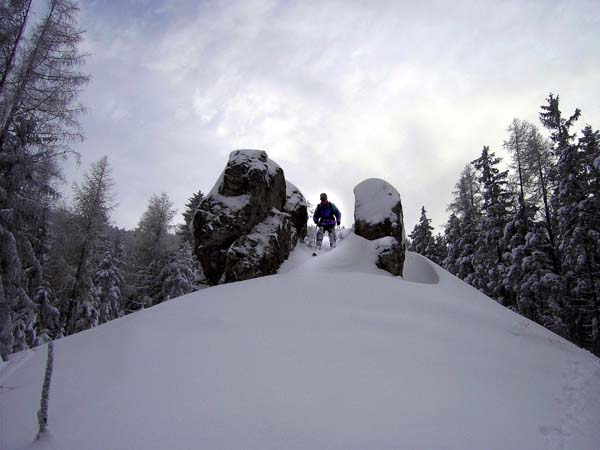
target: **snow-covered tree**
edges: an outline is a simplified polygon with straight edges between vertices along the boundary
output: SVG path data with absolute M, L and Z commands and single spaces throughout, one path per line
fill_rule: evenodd
M 567 120 L 563 117 L 559 107 L 559 98 L 550 94 L 540 114 L 540 119 L 545 127 L 550 130 L 555 152 L 558 158 L 556 170 L 556 185 L 552 198 L 553 205 L 557 213 L 558 239 L 566 301 L 566 319 L 570 337 L 584 347 L 600 351 L 600 324 L 598 306 L 598 267 L 596 266 L 599 234 L 596 227 L 598 223 L 597 193 L 592 192 L 588 176 L 593 164 L 588 163 L 587 154 L 595 151 L 588 152 L 587 145 L 597 145 L 596 137 L 590 128 L 579 142 L 575 143 L 575 134 L 570 130 L 581 115 L 578 108 Z
M 34 301 L 38 308 L 36 329 L 37 333 L 37 341 L 36 345 L 42 344 L 51 340 L 60 335 L 60 314 L 58 310 L 54 305 L 54 300 L 50 288 L 47 284 L 39 287 L 34 298 Z
M 65 310 L 64 320 L 66 324 L 66 330 L 68 334 L 95 326 L 99 323 L 99 316 L 98 305 L 92 291 L 94 284 L 92 279 L 95 267 L 98 262 L 100 242 L 108 227 L 110 212 L 115 206 L 112 190 L 114 185 L 106 156 L 91 165 L 90 170 L 85 175 L 81 186 L 75 186 L 74 193 L 73 219 L 77 225 L 78 234 L 72 238 L 77 241 L 75 258 L 73 264 L 76 268 L 72 287 Z
M 508 171 L 500 171 L 499 166 L 501 159 L 485 145 L 480 157 L 472 162 L 474 166 L 478 171 L 482 192 L 482 216 L 480 229 L 476 242 L 476 247 L 473 259 L 475 272 L 472 284 L 493 298 L 506 305 L 509 300 L 504 282 L 504 278 L 507 266 L 504 256 L 506 249 L 506 244 L 503 239 L 505 227 L 510 218 L 512 207 L 512 194 L 507 190 L 508 176 Z
M 161 287 L 159 303 L 191 292 L 195 291 L 199 282 L 199 274 L 197 268 L 197 263 L 192 253 L 192 249 L 188 242 L 183 241 L 180 250 L 170 256 L 168 263 L 163 268 L 159 275 L 158 281 Z
M 555 273 L 560 272 L 560 266 L 557 248 L 556 237 L 556 230 L 557 226 L 554 212 L 551 205 L 551 194 L 553 190 L 553 174 L 556 164 L 555 158 L 552 153 L 552 148 L 550 142 L 542 136 L 537 127 L 530 125 L 529 134 L 524 161 L 524 165 L 529 175 L 532 201 L 536 203 L 536 209 L 541 212 L 541 216 L 545 229 L 545 233 L 550 244 L 547 248 L 548 254 L 553 264 Z
M 409 235 L 411 241 L 410 250 L 420 254 L 431 259 L 434 253 L 434 238 L 432 232 L 433 228 L 431 225 L 431 220 L 426 215 L 426 211 L 424 206 L 422 206 L 419 222 L 415 226 L 413 230 Z
M 123 314 L 123 299 L 121 290 L 126 281 L 121 272 L 124 249 L 121 242 L 117 241 L 113 248 L 107 248 L 104 253 L 97 267 L 93 276 L 93 292 L 94 302 L 97 306 L 99 313 L 98 319 L 100 324 L 104 323 L 119 317 Z
M 429 258 L 437 264 L 442 266 L 444 262 L 448 255 L 448 250 L 444 236 L 439 232 L 434 238 L 433 252 Z
M 451 273 L 458 276 L 459 272 L 459 261 L 461 253 L 461 249 L 459 243 L 461 236 L 461 226 L 459 217 L 454 213 L 452 213 L 447 222 L 444 229 L 444 238 L 446 245 L 447 252 L 442 264 L 443 267 Z
M 565 315 L 565 308 L 563 292 L 563 284 L 561 276 L 554 271 L 553 263 L 550 257 L 550 243 L 547 238 L 546 230 L 542 223 L 536 223 L 526 237 L 525 245 L 518 249 L 523 255 L 518 259 L 520 263 L 519 271 L 521 272 L 520 284 L 512 284 L 518 296 L 517 305 L 517 311 L 523 315 L 539 323 L 562 336 L 568 336 L 568 330 L 564 319 Z
M 475 269 L 473 257 L 476 250 L 476 242 L 479 235 L 481 215 L 481 196 L 479 184 L 474 171 L 471 165 L 466 165 L 462 172 L 454 193 L 454 201 L 450 204 L 449 209 L 458 220 L 446 227 L 446 239 L 448 243 L 448 257 L 446 263 L 448 267 L 452 266 L 453 273 L 468 283 L 472 285 Z M 448 239 L 454 239 L 449 233 L 457 237 L 452 242 Z
M 162 286 L 160 282 L 160 275 L 163 269 L 168 262 L 172 252 L 176 251 L 177 247 L 176 237 L 170 233 L 173 227 L 172 222 L 176 214 L 172 201 L 166 193 L 159 195 L 152 195 L 136 229 L 136 236 L 135 275 L 136 291 L 128 302 L 127 310 L 132 311 L 155 304 L 160 302 Z
M 37 341 L 35 327 L 38 305 L 32 300 L 44 282 L 43 270 L 48 207 L 57 196 L 55 184 L 60 178 L 59 159 L 72 152 L 69 144 L 81 138 L 76 117 L 82 109 L 77 103 L 77 96 L 87 77 L 79 72 L 83 57 L 77 47 L 82 35 L 76 26 L 77 7 L 70 0 L 51 0 L 46 10 L 38 9 L 40 19 L 36 21 L 30 0 L 2 1 L 0 8 L 0 244 L 0 278 L 2 282 L 3 302 L 0 306 L 0 354 L 4 359 L 10 352 L 33 346 Z
M 193 248 L 194 244 L 194 240 L 192 231 L 190 227 L 196 211 L 198 207 L 204 198 L 204 194 L 199 190 L 191 196 L 185 206 L 184 210 L 182 214 L 184 219 L 184 223 L 179 225 L 177 232 L 180 238 L 188 242 Z

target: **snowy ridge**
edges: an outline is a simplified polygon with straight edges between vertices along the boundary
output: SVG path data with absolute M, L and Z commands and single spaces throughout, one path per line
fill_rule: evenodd
M 594 449 L 600 440 L 600 365 L 597 358 L 530 321 L 507 310 L 421 256 L 407 253 L 404 280 L 377 269 L 370 258 L 377 243 L 350 234 L 335 248 L 313 259 L 306 247 L 300 245 L 276 275 L 215 287 L 187 295 L 55 342 L 56 363 L 50 401 L 49 438 L 32 444 L 36 430 L 35 416 L 44 367 L 45 346 L 15 355 L 0 375 L 1 384 L 9 389 L 0 392 L 1 449 L 74 449 L 300 449 L 315 448 L 346 449 Z

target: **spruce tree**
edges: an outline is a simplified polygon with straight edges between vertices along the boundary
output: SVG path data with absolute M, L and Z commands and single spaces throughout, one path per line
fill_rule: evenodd
M 122 243 L 117 241 L 113 248 L 106 249 L 96 270 L 93 277 L 93 291 L 94 301 L 98 308 L 99 312 L 99 323 L 101 324 L 117 318 L 123 315 L 123 299 L 121 290 L 126 281 L 121 273 L 122 261 L 124 254 L 124 249 Z
M 475 268 L 474 256 L 481 223 L 481 196 L 480 187 L 475 174 L 471 165 L 467 165 L 463 170 L 454 192 L 455 200 L 448 206 L 454 216 L 458 218 L 458 223 L 452 224 L 452 228 L 454 233 L 460 230 L 456 241 L 449 245 L 449 256 L 453 261 L 455 274 L 469 284 L 474 284 Z
M 472 162 L 479 173 L 479 180 L 482 190 L 482 218 L 480 231 L 477 238 L 474 256 L 474 264 L 475 274 L 473 278 L 473 285 L 506 306 L 511 298 L 503 281 L 507 270 L 507 262 L 504 255 L 507 248 L 503 238 L 505 227 L 509 220 L 512 208 L 512 194 L 507 190 L 508 176 L 508 171 L 501 171 L 498 167 L 501 161 L 488 147 L 484 146 L 480 157 Z
M 561 271 L 566 301 L 566 321 L 571 339 L 584 347 L 597 351 L 599 346 L 598 293 L 598 275 L 594 267 L 598 245 L 594 235 L 593 224 L 597 223 L 598 211 L 593 209 L 596 198 L 590 187 L 588 174 L 590 165 L 586 156 L 586 143 L 593 141 L 593 134 L 587 133 L 579 143 L 575 143 L 575 134 L 570 130 L 581 115 L 579 108 L 567 119 L 563 117 L 559 107 L 559 98 L 550 94 L 540 114 L 540 120 L 545 127 L 550 130 L 553 143 L 553 149 L 558 158 L 556 170 L 556 186 L 552 196 L 552 202 L 557 213 L 558 239 L 561 262 Z
M 451 273 L 458 276 L 459 274 L 459 262 L 461 253 L 461 249 L 459 244 L 461 236 L 461 225 L 459 217 L 454 213 L 452 213 L 449 218 L 444 230 L 444 238 L 446 245 L 447 252 L 442 264 L 443 267 Z
M 418 224 L 417 223 L 409 236 L 411 240 L 410 250 L 420 254 L 431 259 L 434 253 L 434 238 L 432 232 L 433 228 L 430 224 L 432 219 L 427 218 L 425 207 L 422 206 L 420 218 Z
M 38 341 L 35 345 L 39 345 L 49 341 L 60 335 L 60 314 L 58 310 L 54 305 L 55 301 L 51 288 L 47 285 L 39 287 L 34 298 L 34 301 L 38 307 L 37 320 L 36 328 Z
M 184 219 L 184 223 L 178 226 L 177 235 L 182 239 L 186 240 L 193 248 L 194 244 L 194 239 L 193 234 L 191 228 L 190 228 L 196 211 L 201 202 L 204 200 L 204 194 L 199 190 L 190 197 L 184 208 L 182 215 Z
M 191 247 L 188 242 L 184 241 L 178 251 L 172 254 L 169 261 L 162 270 L 159 276 L 159 282 L 161 286 L 160 298 L 160 302 L 168 300 L 192 292 L 196 290 L 199 282 L 199 274 L 197 270 L 197 264 L 192 252 Z
M 442 266 L 448 254 L 448 250 L 444 236 L 439 232 L 434 238 L 433 252 L 430 257 L 430 259 L 440 266 Z

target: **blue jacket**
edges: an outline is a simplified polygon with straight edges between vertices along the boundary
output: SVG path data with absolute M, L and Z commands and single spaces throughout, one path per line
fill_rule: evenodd
M 319 203 L 317 206 L 313 216 L 313 220 L 315 224 L 322 226 L 331 225 L 336 225 L 336 219 L 338 224 L 341 222 L 341 214 L 339 210 L 332 202 L 328 202 L 325 204 Z

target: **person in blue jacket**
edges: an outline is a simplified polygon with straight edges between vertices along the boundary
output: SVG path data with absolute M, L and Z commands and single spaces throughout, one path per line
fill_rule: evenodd
M 335 229 L 341 222 L 341 214 L 338 208 L 331 202 L 329 202 L 326 193 L 322 193 L 320 196 L 320 202 L 317 206 L 313 216 L 313 222 L 318 226 L 317 239 L 317 248 L 321 249 L 324 232 L 329 232 L 330 247 L 333 248 L 336 246 L 336 236 Z

